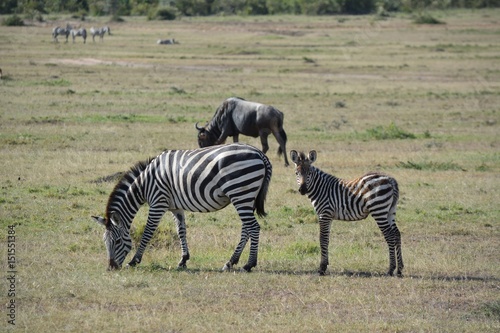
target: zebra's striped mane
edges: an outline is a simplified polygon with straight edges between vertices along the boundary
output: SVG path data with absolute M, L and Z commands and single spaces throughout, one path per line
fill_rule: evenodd
M 130 170 L 123 174 L 121 178 L 117 183 L 111 193 L 109 197 L 106 209 L 106 227 L 108 227 L 112 211 L 113 210 L 112 205 L 116 197 L 122 193 L 127 191 L 134 182 L 137 177 L 142 173 L 151 162 L 155 158 L 150 158 L 145 161 L 140 161 L 133 166 Z

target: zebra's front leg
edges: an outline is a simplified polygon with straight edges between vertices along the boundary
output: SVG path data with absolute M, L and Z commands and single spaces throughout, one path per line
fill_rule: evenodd
M 327 268 L 329 264 L 329 257 L 328 253 L 330 233 L 331 223 L 331 218 L 325 217 L 320 216 L 319 222 L 320 230 L 319 238 L 320 242 L 321 255 L 321 259 L 320 266 L 318 272 L 321 275 L 325 275 Z
M 175 210 L 177 211 L 172 211 L 173 216 L 176 223 L 177 232 L 181 245 L 182 257 L 178 264 L 178 268 L 185 268 L 187 267 L 186 263 L 190 258 L 187 241 L 186 235 L 186 231 L 185 218 L 184 211 L 180 210 Z
M 149 211 L 147 223 L 141 238 L 140 244 L 132 260 L 127 265 L 133 267 L 141 262 L 143 254 L 148 244 L 157 228 L 162 216 L 164 212 L 159 213 L 160 207 L 155 207 L 152 204 Z M 152 212 L 153 211 L 156 213 L 152 214 Z

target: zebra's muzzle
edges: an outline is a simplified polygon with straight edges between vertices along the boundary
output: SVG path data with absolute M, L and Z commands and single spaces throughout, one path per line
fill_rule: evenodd
M 117 270 L 121 268 L 120 265 L 117 264 L 114 260 L 115 259 L 109 259 L 109 262 L 108 271 L 115 270 Z
M 305 195 L 307 193 L 307 189 L 305 185 L 306 184 L 302 184 L 301 186 L 300 184 L 299 191 L 301 195 Z

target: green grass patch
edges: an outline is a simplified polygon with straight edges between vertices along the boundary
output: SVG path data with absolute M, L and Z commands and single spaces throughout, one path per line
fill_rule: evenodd
M 164 220 L 163 223 L 160 223 L 151 240 L 147 247 L 169 249 L 179 249 L 180 243 L 176 230 L 172 223 L 167 223 L 166 224 Z M 146 226 L 146 222 L 136 221 L 132 224 L 131 233 L 131 237 L 136 247 L 140 246 L 139 245 Z
M 417 136 L 414 134 L 406 131 L 397 126 L 393 121 L 392 123 L 386 126 L 377 126 L 373 128 L 367 130 L 362 136 L 366 139 L 384 140 L 399 139 L 415 139 Z
M 485 317 L 493 320 L 500 321 L 500 300 L 499 300 L 494 301 L 485 303 L 478 308 L 474 313 L 476 316 Z
M 34 83 L 34 85 L 46 86 L 51 87 L 66 87 L 71 86 L 72 83 L 69 81 L 65 79 L 59 78 L 55 78 L 57 79 L 46 80 Z
M 320 249 L 319 242 L 297 242 L 292 244 L 287 247 L 287 252 L 296 256 L 316 255 L 320 253 Z
M 101 114 L 91 114 L 73 118 L 78 122 L 105 123 L 109 122 L 120 123 L 181 123 L 194 122 L 194 120 L 186 117 L 182 115 L 172 116 L 174 115 L 155 115 L 132 113 L 126 113 L 122 114 L 109 114 L 105 115 Z

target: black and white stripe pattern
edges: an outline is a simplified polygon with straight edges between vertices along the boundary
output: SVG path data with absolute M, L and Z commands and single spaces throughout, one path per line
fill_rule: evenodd
M 95 42 L 95 36 L 98 35 L 100 39 L 101 43 L 102 42 L 105 34 L 108 33 L 109 36 L 111 33 L 110 28 L 107 26 L 106 26 L 99 28 L 91 27 L 89 30 L 90 35 L 92 35 L 93 42 Z
M 65 29 L 59 26 L 54 27 L 52 31 L 52 34 L 54 42 L 58 42 L 57 36 L 58 37 L 59 35 L 64 36 L 65 36 L 66 40 L 67 43 L 68 41 L 68 37 L 72 29 L 72 27 L 68 24 Z
M 329 263 L 328 258 L 328 249 L 331 224 L 331 220 L 355 221 L 365 219 L 369 214 L 373 217 L 382 232 L 389 247 L 389 267 L 388 274 L 392 275 L 396 267 L 397 258 L 397 274 L 402 276 L 403 262 L 401 248 L 401 237 L 395 221 L 396 209 L 399 194 L 398 185 L 395 179 L 386 175 L 378 173 L 370 173 L 350 181 L 340 179 L 326 173 L 312 166 L 317 156 L 316 150 L 310 151 L 308 155 L 291 150 L 291 159 L 295 164 L 295 169 L 300 193 L 308 196 L 319 218 L 321 258 L 319 273 L 324 274 Z
M 86 43 L 87 33 L 86 29 L 85 28 L 82 28 L 78 29 L 71 29 L 71 31 L 70 32 L 72 37 L 73 43 L 75 43 L 75 39 L 77 36 L 81 36 L 83 39 L 84 44 Z
M 236 209 L 242 221 L 241 239 L 229 261 L 225 264 L 224 269 L 229 269 L 238 262 L 242 251 L 249 239 L 251 240 L 249 260 L 243 268 L 248 271 L 256 266 L 260 231 L 260 227 L 254 215 L 255 210 L 259 216 L 265 216 L 264 204 L 272 172 L 272 167 L 267 157 L 259 149 L 243 144 L 232 144 L 192 150 L 172 150 L 166 151 L 150 161 L 139 163 L 128 172 L 118 183 L 109 198 L 105 217 L 93 217 L 98 222 L 106 226 L 105 239 L 110 269 L 119 268 L 132 247 L 129 232 L 132 221 L 140 207 L 147 202 L 149 206 L 148 220 L 139 246 L 135 255 L 129 264 L 133 266 L 141 262 L 142 256 L 162 217 L 167 210 L 171 211 L 177 226 L 177 231 L 181 242 L 182 258 L 179 263 L 179 267 L 185 267 L 189 258 L 184 211 L 197 212 L 211 212 L 219 210 L 231 203 Z

